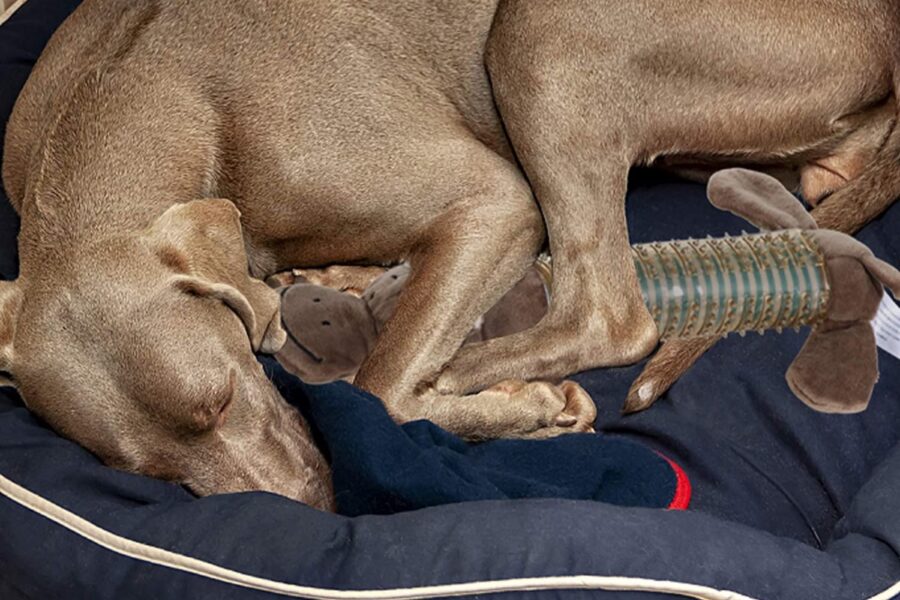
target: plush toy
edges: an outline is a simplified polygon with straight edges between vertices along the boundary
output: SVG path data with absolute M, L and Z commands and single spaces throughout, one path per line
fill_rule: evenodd
M 289 339 L 276 357 L 288 369 L 309 383 L 323 383 L 340 379 L 351 379 L 371 349 L 380 330 L 393 312 L 410 273 L 409 266 L 402 264 L 385 271 L 358 295 L 353 288 L 339 290 L 310 282 L 307 276 L 318 279 L 317 273 L 292 274 L 293 283 L 281 288 L 283 325 Z M 547 310 L 546 277 L 547 270 L 535 267 L 476 323 L 466 339 L 466 343 L 504 336 L 526 329 L 537 323 Z
M 807 210 L 776 179 L 762 173 L 733 168 L 712 176 L 707 190 L 713 205 L 736 214 L 768 232 L 716 239 L 677 241 L 634 246 L 634 260 L 646 304 L 657 323 L 662 338 L 717 335 L 811 325 L 812 332 L 786 375 L 792 391 L 812 408 L 828 412 L 853 412 L 865 409 L 877 378 L 877 354 L 871 322 L 881 299 L 884 285 L 900 292 L 900 272 L 877 258 L 856 239 L 837 232 L 818 230 Z M 282 290 L 282 317 L 289 339 L 277 357 L 289 369 L 308 382 L 317 383 L 352 377 L 370 350 L 381 328 L 392 314 L 409 274 L 409 266 L 401 265 L 384 272 L 358 295 L 311 283 L 305 276 Z M 547 310 L 551 260 L 544 256 L 472 329 L 465 344 L 519 332 L 537 323 Z M 352 279 L 345 272 L 332 271 L 330 278 L 343 281 Z M 371 280 L 371 269 L 363 274 Z

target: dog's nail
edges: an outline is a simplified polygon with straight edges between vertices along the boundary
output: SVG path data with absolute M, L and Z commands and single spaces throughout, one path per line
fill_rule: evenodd
M 555 425 L 563 427 L 571 427 L 577 423 L 577 417 L 564 413 L 560 413 L 555 420 Z

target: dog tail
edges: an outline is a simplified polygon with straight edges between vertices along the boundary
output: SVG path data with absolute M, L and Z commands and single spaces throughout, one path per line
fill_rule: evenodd
M 671 387 L 693 364 L 720 340 L 720 335 L 688 338 L 673 338 L 663 341 L 656 353 L 650 359 L 638 377 L 631 385 L 623 408 L 623 413 L 631 413 L 646 409 Z
M 888 136 L 868 168 L 855 178 L 851 179 L 845 186 L 826 198 L 812 210 L 812 215 L 820 229 L 836 230 L 851 235 L 884 212 L 900 197 L 900 56 L 898 56 L 898 64 L 894 76 L 894 91 L 895 117 Z
M 900 197 L 900 48 L 892 49 L 894 55 L 893 72 L 893 83 L 894 119 L 887 137 L 870 165 L 858 176 L 852 179 L 843 187 L 823 200 L 820 205 L 813 208 L 812 215 L 821 229 L 830 229 L 853 235 L 866 224 L 880 215 L 896 200 Z M 894 16 L 893 22 L 900 23 L 900 6 L 893 6 Z

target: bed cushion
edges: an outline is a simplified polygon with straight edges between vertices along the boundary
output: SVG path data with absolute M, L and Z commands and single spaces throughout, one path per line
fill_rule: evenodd
M 504 591 L 515 597 L 582 597 L 634 599 L 681 598 L 836 599 L 891 598 L 900 592 L 900 367 L 894 357 L 880 351 L 881 376 L 868 411 L 856 416 L 815 414 L 790 394 L 783 376 L 803 337 L 792 333 L 729 338 L 715 348 L 650 411 L 625 418 L 618 411 L 638 367 L 592 371 L 576 376 L 598 402 L 600 426 L 607 435 L 641 441 L 680 462 L 694 485 L 691 511 L 619 507 L 605 503 L 557 499 L 493 500 L 443 505 L 387 516 L 347 517 L 324 513 L 269 493 L 243 493 L 196 499 L 179 486 L 109 469 L 84 449 L 52 433 L 6 388 L 0 395 L 0 598 L 338 598 L 479 596 Z M 701 186 L 640 172 L 633 180 L 627 209 L 633 242 L 740 231 L 744 223 L 707 205 Z M 48 35 L 77 2 L 29 0 L 0 30 L 0 108 L 7 109 Z M 900 203 L 860 235 L 878 255 L 900 264 Z M 1 235 L 0 266 L 5 277 L 16 273 L 11 236 Z M 0 232 L 14 231 L 17 223 L 0 197 Z

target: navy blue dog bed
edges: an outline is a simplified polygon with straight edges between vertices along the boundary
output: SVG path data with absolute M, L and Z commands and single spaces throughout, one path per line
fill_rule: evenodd
M 637 442 L 675 460 L 689 476 L 693 490 L 690 510 L 678 511 L 569 499 L 492 499 L 441 505 L 389 515 L 345 516 L 323 513 L 270 493 L 243 493 L 196 499 L 179 486 L 109 469 L 80 447 L 56 435 L 28 412 L 11 389 L 0 390 L 0 599 L 305 598 L 425 598 L 503 593 L 517 597 L 677 598 L 736 599 L 888 599 L 900 594 L 900 361 L 880 351 L 881 377 L 868 411 L 856 416 L 831 416 L 813 412 L 792 396 L 782 376 L 803 341 L 801 334 L 729 337 L 709 353 L 650 410 L 630 418 L 619 415 L 620 404 L 641 367 L 592 371 L 575 376 L 599 404 L 598 425 L 609 439 Z M 708 206 L 701 186 L 642 173 L 633 178 L 627 214 L 634 242 L 736 232 L 747 225 Z M 73 0 L 29 0 L 0 30 L 0 122 L 4 124 L 15 97 L 49 35 L 78 3 Z M 859 235 L 881 257 L 900 265 L 900 207 L 899 203 Z M 0 196 L 0 276 L 16 276 L 14 236 L 18 223 L 5 198 Z M 415 436 L 436 433 L 423 423 Z

